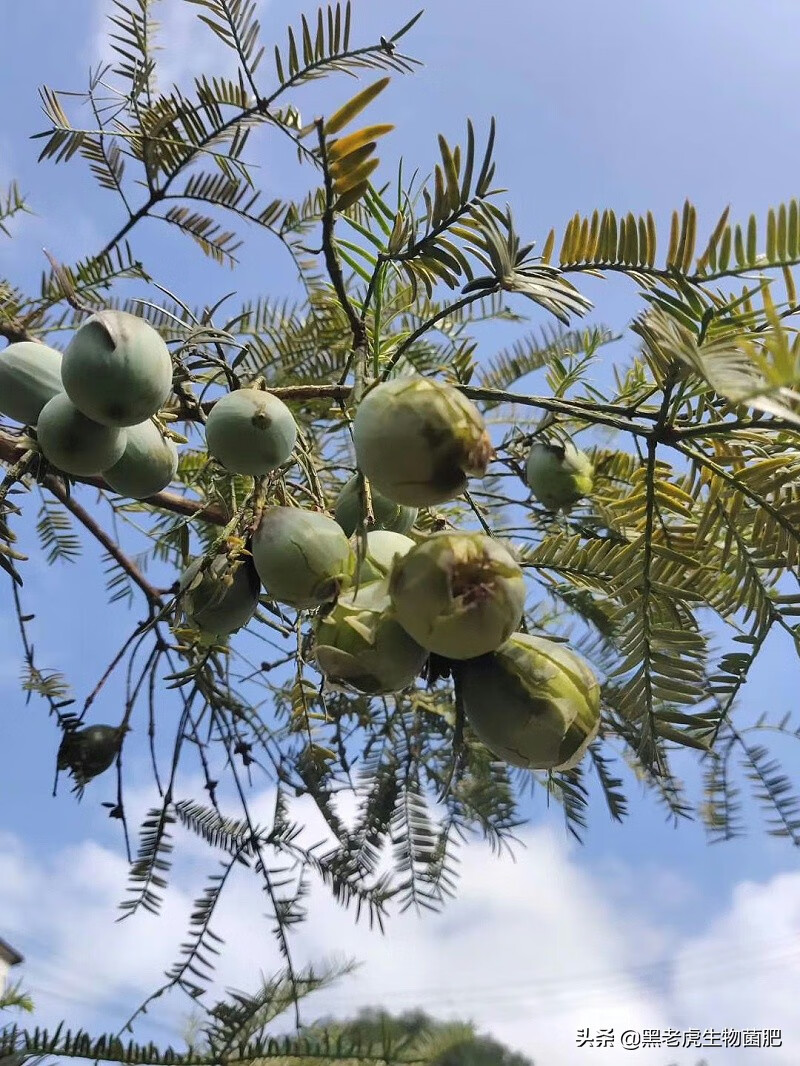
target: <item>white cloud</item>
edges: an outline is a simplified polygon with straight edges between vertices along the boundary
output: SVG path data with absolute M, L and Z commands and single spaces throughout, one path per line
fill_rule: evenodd
M 307 1003 L 306 1021 L 329 1012 L 347 1016 L 363 1005 L 383 1005 L 394 1011 L 420 1006 L 441 1017 L 467 1017 L 499 1039 L 535 1058 L 537 1066 L 606 1066 L 620 1063 L 620 1049 L 577 1048 L 578 1028 L 644 1029 L 750 1027 L 783 1029 L 784 1048 L 763 1052 L 773 1064 L 795 1063 L 800 1027 L 794 1020 L 800 961 L 773 945 L 797 943 L 800 926 L 800 875 L 783 875 L 763 884 L 742 883 L 735 888 L 729 909 L 700 935 L 682 939 L 665 923 L 657 885 L 670 886 L 670 872 L 627 870 L 628 883 L 638 884 L 637 900 L 657 900 L 650 910 L 621 897 L 613 877 L 584 869 L 577 854 L 548 828 L 535 827 L 522 834 L 526 845 L 513 860 L 493 858 L 484 845 L 464 849 L 458 898 L 439 915 L 400 914 L 390 920 L 384 937 L 332 902 L 322 888 L 314 888 L 309 904 L 311 919 L 294 938 L 297 964 L 345 955 L 364 963 L 356 975 Z M 68 1015 L 71 1023 L 103 1028 L 122 1024 L 132 1006 L 156 987 L 162 973 L 176 959 L 192 903 L 201 886 L 196 846 L 185 861 L 180 856 L 161 918 L 144 914 L 116 923 L 128 871 L 121 857 L 91 841 L 38 858 L 14 836 L 0 836 L 0 912 L 4 917 L 2 935 L 18 939 L 29 957 L 24 972 L 45 1023 Z M 281 965 L 264 915 L 268 908 L 255 876 L 244 871 L 231 885 L 213 929 L 227 941 L 214 988 L 251 988 Z M 634 1061 L 655 1066 L 693 1066 L 704 1055 L 712 1066 L 750 1066 L 753 1051 L 641 1049 Z M 175 997 L 148 1013 L 163 1040 L 176 1039 L 188 1002 Z M 269 823 L 272 797 L 264 793 L 254 805 L 254 818 Z M 301 801 L 298 816 L 308 816 L 310 807 Z M 307 837 L 319 837 L 319 825 L 310 826 Z M 148 803 L 142 794 L 134 803 L 140 809 Z
M 163 1 L 154 8 L 154 18 L 159 23 L 157 65 L 158 83 L 161 91 L 168 91 L 174 83 L 184 88 L 201 73 L 234 75 L 236 67 L 236 56 L 197 16 L 202 10 L 181 0 Z M 112 13 L 119 15 L 108 0 L 99 0 L 92 49 L 91 63 L 117 63 L 119 58 L 112 48 L 108 33 L 118 31 L 110 26 L 107 16 Z M 256 14 L 266 6 L 265 0 L 258 0 Z
M 769 1057 L 769 1062 L 783 1066 L 796 1066 L 800 1044 L 800 1013 L 797 1009 L 797 994 L 800 987 L 800 874 L 781 874 L 764 883 L 741 882 L 735 886 L 730 907 L 702 934 L 680 947 L 676 954 L 671 996 L 686 1026 L 723 1028 L 782 1029 L 783 1046 L 761 1054 Z M 742 1049 L 730 1055 L 730 1062 L 740 1066 L 753 1062 L 755 1051 Z

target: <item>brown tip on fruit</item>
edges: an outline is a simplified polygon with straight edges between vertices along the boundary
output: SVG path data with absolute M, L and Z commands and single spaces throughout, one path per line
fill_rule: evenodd
M 463 469 L 471 476 L 480 477 L 484 476 L 489 464 L 495 458 L 495 451 L 487 431 L 484 430 L 479 439 L 466 456 L 467 464 Z

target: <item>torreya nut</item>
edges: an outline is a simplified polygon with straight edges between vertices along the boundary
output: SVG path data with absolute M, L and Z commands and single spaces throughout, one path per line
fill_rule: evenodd
M 261 475 L 279 467 L 290 457 L 297 438 L 297 425 L 288 407 L 277 397 L 261 390 L 240 389 L 224 396 L 213 405 L 206 423 L 206 442 L 209 453 L 231 472 L 240 474 Z
M 172 364 L 169 350 L 158 332 L 142 318 L 122 311 L 104 310 L 94 314 L 84 322 L 74 335 L 64 354 L 61 373 L 64 387 L 74 405 L 86 416 L 103 425 L 123 427 L 139 424 L 157 413 L 170 394 L 172 382 Z
M 358 467 L 382 495 L 397 503 L 415 507 L 430 506 L 454 499 L 466 489 L 468 476 L 483 476 L 494 452 L 482 416 L 474 405 L 455 387 L 420 376 L 395 378 L 376 386 L 367 393 L 357 408 L 353 425 L 353 436 Z
M 361 562 L 358 569 L 358 581 L 363 584 L 384 579 L 390 574 L 396 556 L 403 556 L 414 547 L 416 542 L 402 534 L 384 530 L 375 530 L 366 535 L 366 556 Z
M 122 456 L 126 446 L 127 430 L 98 424 L 81 413 L 63 392 L 55 396 L 45 404 L 38 418 L 36 429 L 39 446 L 46 459 L 61 471 L 77 476 L 88 476 L 101 474 L 113 466 Z
M 384 530 L 404 534 L 411 530 L 416 520 L 418 512 L 416 508 L 404 506 L 394 502 L 375 490 L 370 485 L 370 492 L 374 521 L 371 530 Z M 364 516 L 359 483 L 360 478 L 356 475 L 343 486 L 335 505 L 335 518 L 348 537 L 352 536 Z
M 103 724 L 99 724 L 79 729 L 65 731 L 57 754 L 57 769 L 62 770 L 69 770 L 78 784 L 83 785 L 109 768 L 119 753 L 126 729 Z
M 0 352 L 0 413 L 24 425 L 35 425 L 41 411 L 45 404 L 63 390 L 61 375 L 62 356 L 60 352 L 41 343 L 24 341 L 11 344 Z
M 428 657 L 427 651 L 419 646 L 397 621 L 393 614 L 385 582 L 376 581 L 342 595 L 328 613 L 317 619 L 314 628 L 314 656 L 328 683 L 370 694 L 398 692 L 412 685 Z
M 514 632 L 521 620 L 525 601 L 525 583 L 522 571 L 511 553 L 496 540 L 481 533 L 442 533 L 431 536 L 395 561 L 389 581 L 390 594 L 397 618 L 410 635 L 426 649 L 446 658 L 464 660 L 495 650 Z
M 584 659 L 563 644 L 537 636 L 517 633 L 494 653 L 458 665 L 458 680 L 466 717 L 478 738 L 496 755 L 511 765 L 538 770 L 567 770 L 577 765 L 598 733 L 600 724 L 600 687 L 596 677 Z
M 149 421 L 127 428 L 125 449 L 120 459 L 104 473 L 104 479 L 110 487 L 121 495 L 134 499 L 145 499 L 165 489 L 175 477 L 178 464 L 178 454 L 175 444 L 164 436 L 154 423 Z
M 593 488 L 594 472 L 593 464 L 586 454 L 568 441 L 564 443 L 535 442 L 528 456 L 526 467 L 526 481 L 536 499 L 551 511 L 567 510 L 580 499 L 590 494 Z
M 182 606 L 188 622 L 209 639 L 222 644 L 226 637 L 246 625 L 254 615 L 259 603 L 260 583 L 251 558 L 245 555 L 232 562 L 226 554 L 220 554 L 211 560 L 201 574 L 203 559 L 198 557 L 184 570 L 179 583 L 182 596 Z
M 356 554 L 338 523 L 324 514 L 293 507 L 266 507 L 253 538 L 252 549 L 255 566 L 265 590 L 273 600 L 300 609 L 312 609 L 333 601 L 352 582 L 356 567 Z

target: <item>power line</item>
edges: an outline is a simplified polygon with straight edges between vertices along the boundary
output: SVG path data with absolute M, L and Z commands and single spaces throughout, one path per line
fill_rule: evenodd
M 595 971 L 589 982 L 575 977 L 564 977 L 557 979 L 537 979 L 526 982 L 502 983 L 469 989 L 437 988 L 432 996 L 426 989 L 390 990 L 376 993 L 374 997 L 382 1002 L 404 996 L 426 1005 L 456 1006 L 462 1008 L 474 999 L 481 1005 L 499 1008 L 521 1006 L 533 997 L 547 999 L 533 1013 L 545 1011 L 559 1012 L 573 1008 L 575 999 L 584 1004 L 590 998 L 602 998 L 628 990 L 629 986 L 636 983 L 634 976 L 635 968 L 625 972 L 600 974 Z M 795 949 L 775 955 L 765 955 L 758 959 L 738 957 L 739 967 L 726 960 L 728 955 L 708 959 L 680 971 L 681 980 L 713 979 L 715 984 L 725 983 L 760 972 L 768 971 L 800 959 L 800 950 Z M 651 985 L 668 968 L 661 963 L 638 967 L 638 984 Z M 87 1006 L 94 1005 L 94 1000 L 82 995 L 71 995 L 40 987 L 33 990 L 52 997 Z M 343 1005 L 334 990 L 325 999 Z M 151 1023 L 172 1032 L 168 1024 L 154 1019 Z M 115 997 L 112 1004 L 126 1009 L 119 998 Z M 574 993 L 563 1003 L 562 992 Z M 348 994 L 345 1001 L 352 1004 L 352 996 Z
M 633 990 L 617 987 L 611 984 L 604 988 L 598 988 L 588 992 L 582 988 L 576 988 L 573 995 L 560 1002 L 530 1003 L 516 996 L 506 1000 L 482 1000 L 478 1003 L 471 1005 L 473 1010 L 481 1006 L 491 1008 L 490 1016 L 492 1020 L 509 1020 L 508 1010 L 512 1011 L 509 1018 L 559 1015 L 585 1007 L 598 1008 L 609 995 L 616 997 Z M 418 1005 L 423 1009 L 447 1009 L 462 1014 L 470 1012 L 470 1005 L 465 1003 L 462 997 L 417 1000 L 414 1006 Z M 749 966 L 739 972 L 729 971 L 714 977 L 714 986 L 747 977 L 753 972 L 753 967 Z M 758 967 L 761 971 L 772 969 L 783 964 L 785 960 L 781 959 Z M 372 998 L 382 1005 L 385 997 L 377 992 Z M 351 999 L 348 1005 L 351 1009 L 361 1005 Z M 344 1003 L 333 1004 L 340 1011 L 346 1008 Z M 792 958 L 800 958 L 800 953 L 794 953 Z
M 561 975 L 555 978 L 539 977 L 521 978 L 512 982 L 500 980 L 485 985 L 448 986 L 448 993 L 461 996 L 489 995 L 498 990 L 505 992 L 515 989 L 537 989 L 545 990 L 580 983 L 582 987 L 590 987 L 596 982 L 604 983 L 617 976 L 618 971 L 585 970 Z M 694 956 L 690 971 L 727 964 L 728 960 L 735 962 L 743 957 L 740 949 L 732 948 L 724 951 L 714 951 Z M 625 976 L 644 977 L 649 973 L 663 973 L 671 966 L 675 965 L 676 959 L 662 959 L 654 962 L 629 965 L 620 964 Z M 426 998 L 441 992 L 441 983 L 433 986 L 389 990 L 385 995 L 393 997 L 402 997 L 406 996 Z M 108 988 L 106 982 L 100 982 L 94 977 L 77 971 L 69 974 L 70 981 L 77 979 L 87 985 L 87 992 Z M 49 970 L 59 978 L 63 978 L 63 969 L 56 964 L 40 960 L 30 965 L 33 971 L 39 968 L 45 971 Z M 784 946 L 784 940 L 762 941 L 756 946 L 766 949 L 766 954 Z M 26 938 L 19 937 L 20 942 Z
M 633 979 L 646 980 L 648 975 L 657 976 L 662 975 L 677 964 L 673 958 L 652 963 L 621 967 L 621 971 L 586 971 L 563 975 L 556 978 L 539 977 L 524 979 L 514 982 L 498 981 L 488 985 L 455 987 L 448 984 L 447 993 L 448 998 L 456 995 L 459 999 L 491 996 L 495 991 L 505 995 L 515 990 L 546 993 L 557 992 L 559 988 L 570 988 L 578 986 L 583 990 L 591 990 L 594 986 L 607 987 L 609 981 L 629 981 Z M 705 958 L 701 957 L 688 966 L 681 969 L 681 973 L 695 974 L 699 976 L 713 975 L 720 966 L 726 972 L 738 961 L 745 961 L 749 967 L 758 967 L 765 964 L 772 965 L 770 953 L 754 960 L 749 955 L 743 960 L 741 951 L 711 953 Z M 420 987 L 413 989 L 393 989 L 381 994 L 383 998 L 409 997 L 426 1000 L 442 994 L 442 985 Z M 800 949 L 793 949 L 786 955 L 774 961 L 780 963 L 800 957 Z
M 697 972 L 689 975 L 688 984 L 696 984 L 697 979 L 713 978 L 713 987 L 736 982 L 743 978 L 748 978 L 755 972 L 766 972 L 780 968 L 788 961 L 800 960 L 800 951 L 796 950 L 785 955 L 756 964 L 742 960 L 743 966 L 737 969 L 730 967 L 718 972 Z M 555 1003 L 551 1000 L 535 1009 L 525 1006 L 526 1013 L 563 1013 L 585 1004 L 589 998 L 595 1001 L 592 1005 L 596 1007 L 609 995 L 616 996 L 625 991 L 624 982 L 620 981 L 616 986 L 612 983 L 604 987 L 599 987 L 589 990 L 577 988 L 573 997 L 567 997 L 566 1002 Z M 648 991 L 655 991 L 653 977 L 639 982 Z M 505 1002 L 501 1001 L 491 1004 L 502 1008 L 516 1005 L 512 998 Z M 687 976 L 681 972 L 681 983 Z M 637 990 L 634 985 L 633 992 Z

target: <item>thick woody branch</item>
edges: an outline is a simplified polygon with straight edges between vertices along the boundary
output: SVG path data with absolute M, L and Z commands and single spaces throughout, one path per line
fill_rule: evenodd
M 286 386 L 266 389 L 269 393 L 285 402 L 299 402 L 318 399 L 327 399 L 331 401 L 348 400 L 353 389 L 349 385 L 333 384 L 331 385 L 308 385 Z M 197 421 L 184 407 L 180 409 L 170 409 L 171 413 L 178 414 L 181 420 L 192 421 Z M 201 405 L 203 413 L 208 414 L 217 400 L 204 401 Z
M 635 432 L 633 417 L 655 422 L 658 416 L 656 411 L 622 405 L 604 404 L 592 400 L 570 399 L 526 395 L 491 388 L 457 385 L 458 389 L 469 399 L 496 404 L 505 403 L 527 406 L 573 418 L 580 418 Z M 341 400 L 346 401 L 352 398 L 353 389 L 350 385 L 305 385 L 281 387 L 266 390 L 271 394 L 287 402 L 317 399 Z M 196 421 L 189 411 L 172 409 L 171 413 L 178 416 L 180 421 Z M 217 401 L 212 400 L 202 403 L 202 410 L 207 415 Z

